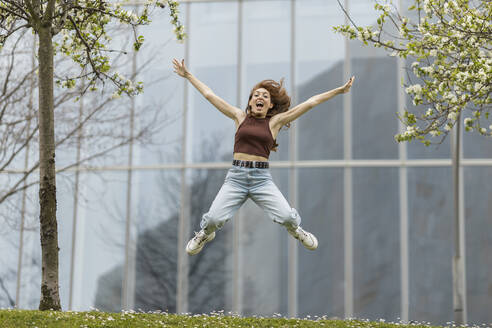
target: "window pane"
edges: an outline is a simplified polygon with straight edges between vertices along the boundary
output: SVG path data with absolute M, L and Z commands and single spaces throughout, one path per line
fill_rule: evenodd
M 442 324 L 453 320 L 452 285 L 453 219 L 453 194 L 451 168 L 447 167 L 439 168 L 408 168 L 409 241 L 409 276 L 410 302 L 409 319 L 421 322 L 430 322 L 434 324 Z
M 222 2 L 218 3 L 197 3 L 192 5 L 191 10 L 190 41 L 190 69 L 193 74 L 214 91 L 214 93 L 233 106 L 237 106 L 237 21 L 238 8 L 236 2 Z M 190 83 L 189 101 L 190 117 L 188 128 L 188 136 L 191 147 L 191 158 L 192 162 L 229 161 L 232 157 L 235 128 L 234 121 L 222 113 L 203 97 Z M 212 145 L 213 151 L 205 145 Z
M 0 247 L 1 251 L 0 262 L 0 281 L 3 288 L 0 289 L 0 308 L 14 308 L 16 300 L 16 295 L 18 264 L 18 260 L 20 241 L 20 229 L 21 223 L 20 212 L 20 208 L 22 193 L 18 193 L 1 203 L 0 208 Z M 9 180 L 15 175 L 0 174 L 0 196 L 5 193 L 4 187 L 9 185 Z
M 490 310 L 492 306 L 491 288 L 492 284 L 492 276 L 490 270 L 492 267 L 492 235 L 492 187 L 490 183 L 492 172 L 492 167 L 465 167 L 464 172 L 465 229 L 466 237 L 466 277 L 468 322 L 476 324 L 486 324 L 492 322 L 492 314 Z
M 40 242 L 39 219 L 39 185 L 35 185 L 28 189 L 26 193 L 25 219 L 24 226 L 23 247 L 20 292 L 20 300 L 19 304 L 21 308 L 30 309 L 38 309 L 40 300 L 41 288 L 41 251 Z M 22 192 L 16 195 L 20 201 L 15 205 L 17 213 L 15 216 L 20 228 L 20 210 L 21 198 Z M 27 179 L 28 184 L 38 179 L 38 174 L 35 174 Z M 62 220 L 58 216 L 58 221 Z
M 354 191 L 353 195 L 354 257 L 354 311 L 356 317 L 377 320 L 381 318 L 388 320 L 397 320 L 400 316 L 400 271 L 399 196 L 399 172 L 397 168 L 354 168 L 353 173 Z
M 397 93 L 399 89 L 399 81 L 397 81 L 397 68 L 395 58 L 389 57 L 386 51 L 369 46 L 365 46 L 358 40 L 350 41 L 351 74 L 356 77 L 351 93 L 352 101 L 353 152 L 354 159 L 394 159 L 398 157 L 398 148 L 393 136 L 398 132 L 398 123 L 396 115 L 398 111 Z M 363 26 L 374 25 L 378 13 L 373 9 L 374 5 L 373 1 L 358 0 L 350 2 L 350 12 L 353 20 Z
M 463 147 L 463 156 L 466 158 L 492 158 L 492 138 L 480 135 L 477 131 L 470 132 L 464 131 L 463 125 L 462 123 Z M 482 124 L 486 127 L 488 127 L 488 125 L 485 125 L 486 120 L 482 120 Z M 492 124 L 491 122 L 487 124 Z
M 35 128 L 37 124 L 37 77 L 33 71 L 37 63 L 34 58 L 36 53 L 33 41 L 38 37 L 30 33 L 21 32 L 17 31 L 2 42 L 2 49 L 0 57 L 0 83 L 2 87 L 0 129 L 0 133 L 3 137 L 0 142 L 0 148 L 2 152 L 0 159 L 0 167 L 7 165 L 4 169 L 24 170 L 26 151 L 25 142 L 27 137 Z M 29 159 L 29 165 L 33 165 L 38 157 L 37 141 L 38 137 L 36 132 L 27 147 L 30 147 L 29 156 L 34 156 Z
M 253 86 L 259 82 L 266 79 L 272 79 L 278 81 L 282 78 L 285 78 L 284 84 L 288 92 L 290 92 L 290 47 L 291 43 L 290 24 L 290 3 L 283 1 L 248 1 L 243 3 L 243 13 L 244 17 L 243 34 L 243 60 L 244 62 L 241 97 L 241 109 L 246 108 L 249 95 Z M 275 160 L 285 160 L 289 159 L 289 140 L 288 129 L 283 128 L 277 136 L 278 151 L 271 153 L 270 159 Z
M 173 31 L 173 27 L 169 20 L 169 12 L 165 10 L 156 10 L 151 24 L 142 27 L 141 33 L 145 38 L 144 44 L 137 54 L 137 64 L 141 65 L 146 64 L 144 69 L 138 71 L 138 79 L 144 82 L 144 93 L 135 98 L 137 121 L 135 127 L 136 131 L 145 130 L 152 133 L 152 138 L 138 143 L 138 149 L 134 154 L 134 165 L 148 165 L 164 163 L 173 163 L 181 161 L 182 133 L 182 122 L 184 110 L 184 97 L 183 92 L 185 84 L 190 83 L 173 72 L 172 58 L 180 60 L 184 58 L 185 43 L 177 42 Z M 188 24 L 185 20 L 188 6 L 181 3 L 179 18 L 188 30 Z
M 155 171 L 136 171 L 132 187 L 132 227 L 136 236 L 137 243 L 136 247 L 134 308 L 148 311 L 165 310 L 169 312 L 176 312 L 177 257 L 179 216 L 181 196 L 180 190 L 181 180 L 181 170 L 157 170 Z
M 9 229 L 3 225 L 0 234 L 0 247 L 2 250 L 2 256 L 0 259 L 0 279 L 3 288 L 0 292 L 0 308 L 11 308 L 15 307 L 16 297 L 17 275 L 19 244 L 19 239 L 20 231 Z
M 59 254 L 59 274 L 60 298 L 62 309 L 68 309 L 70 293 L 70 270 L 72 254 L 72 243 L 73 237 L 72 232 L 74 211 L 75 172 L 57 173 L 57 212 L 58 234 L 58 244 L 60 249 Z
M 85 173 L 81 175 L 81 193 L 79 205 L 79 216 L 80 224 L 77 228 L 77 235 L 78 241 L 76 251 L 76 261 L 74 295 L 74 310 L 87 310 L 93 307 L 103 311 L 121 312 L 121 292 L 124 267 L 126 215 L 126 190 L 127 172 L 116 172 L 106 171 L 99 173 Z
M 308 231 L 314 233 L 319 243 L 317 251 L 309 251 L 299 244 L 298 299 L 298 315 L 302 317 L 309 315 L 344 317 L 344 260 L 343 217 L 343 169 L 337 168 L 317 168 L 315 169 L 298 169 L 298 187 L 299 213 L 302 218 L 302 226 Z
M 344 17 L 340 13 L 337 2 L 314 0 L 309 0 L 296 3 L 296 74 L 297 104 L 302 102 L 317 94 L 333 89 L 341 85 L 343 81 L 343 70 L 345 50 L 344 39 L 341 35 L 332 32 L 332 26 L 344 24 Z M 333 159 L 343 159 L 343 96 L 338 96 L 320 105 L 301 117 L 298 121 L 298 158 L 304 160 Z M 324 34 L 322 43 L 319 38 L 320 32 Z

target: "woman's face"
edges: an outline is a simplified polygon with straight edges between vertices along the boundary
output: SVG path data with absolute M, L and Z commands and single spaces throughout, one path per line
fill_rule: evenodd
M 258 117 L 265 117 L 269 109 L 273 107 L 273 103 L 271 101 L 270 95 L 269 91 L 263 88 L 259 88 L 254 91 L 251 98 L 249 102 L 249 106 L 251 107 L 251 112 L 253 116 Z

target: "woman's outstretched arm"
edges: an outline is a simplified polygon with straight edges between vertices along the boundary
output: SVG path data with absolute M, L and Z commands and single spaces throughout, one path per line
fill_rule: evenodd
M 214 94 L 214 93 L 209 87 L 199 80 L 188 71 L 184 63 L 184 58 L 180 63 L 177 59 L 173 59 L 174 71 L 179 75 L 189 80 L 194 87 L 213 105 L 220 111 L 224 114 L 237 122 L 241 120 L 239 119 L 246 114 L 243 111 L 229 104 L 221 98 Z
M 293 121 L 305 113 L 312 108 L 330 99 L 339 94 L 346 93 L 350 90 L 355 77 L 351 77 L 346 84 L 342 86 L 320 94 L 314 96 L 302 103 L 285 112 L 274 116 L 277 125 L 282 126 Z

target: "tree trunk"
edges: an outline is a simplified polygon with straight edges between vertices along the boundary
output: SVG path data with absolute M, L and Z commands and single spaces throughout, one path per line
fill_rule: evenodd
M 40 174 L 39 198 L 40 208 L 40 235 L 42 255 L 42 273 L 40 310 L 61 310 L 59 294 L 58 273 L 59 264 L 58 259 L 58 249 L 56 210 L 55 156 L 54 127 L 53 77 L 54 73 L 52 36 L 50 23 L 42 23 L 38 30 L 39 36 L 38 58 L 39 62 L 39 148 Z

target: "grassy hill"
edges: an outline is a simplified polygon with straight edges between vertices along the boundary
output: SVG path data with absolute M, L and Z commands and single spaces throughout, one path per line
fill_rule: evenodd
M 209 314 L 191 315 L 180 315 L 164 313 L 139 313 L 132 311 L 124 311 L 120 313 L 110 313 L 94 311 L 90 312 L 67 312 L 23 310 L 0 310 L 0 328 L 17 328 L 28 327 L 33 328 L 58 327 L 62 328 L 75 327 L 85 328 L 100 327 L 136 328 L 145 327 L 253 327 L 314 327 L 343 328 L 396 327 L 400 328 L 411 327 L 432 327 L 427 325 L 416 323 L 409 324 L 380 322 L 372 322 L 365 320 L 337 320 L 322 318 L 289 319 L 280 317 L 267 318 L 257 317 L 240 317 L 230 313 L 214 312 Z

